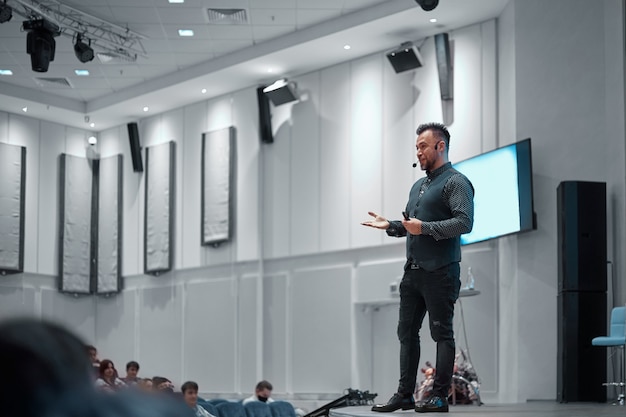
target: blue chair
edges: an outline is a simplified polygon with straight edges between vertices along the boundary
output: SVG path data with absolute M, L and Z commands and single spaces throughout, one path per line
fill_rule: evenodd
M 241 402 L 237 402 L 225 401 L 225 402 L 218 403 L 216 407 L 220 417 L 247 417 L 246 412 Z
M 206 400 L 198 399 L 197 403 L 208 412 L 215 417 L 220 417 L 217 409 L 215 405 L 214 405 L 210 402 Z
M 296 417 L 296 413 L 294 408 L 292 404 L 286 401 L 279 401 L 281 400 L 269 403 L 269 407 L 272 415 L 272 417 Z
M 599 346 L 610 347 L 612 350 L 621 349 L 622 363 L 620 367 L 620 382 L 608 382 L 602 385 L 621 387 L 617 400 L 623 406 L 626 398 L 626 312 L 626 307 L 622 307 L 616 307 L 612 309 L 610 323 L 610 335 L 598 337 L 592 339 L 592 346 Z M 615 353 L 614 351 L 611 356 Z
M 272 417 L 270 409 L 267 403 L 259 401 L 252 401 L 243 405 L 247 417 Z

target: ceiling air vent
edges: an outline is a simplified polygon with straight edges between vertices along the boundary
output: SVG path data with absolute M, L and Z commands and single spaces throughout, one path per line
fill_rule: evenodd
M 44 87 L 55 87 L 70 88 L 74 88 L 70 82 L 67 78 L 43 77 L 35 77 L 35 81 L 39 86 Z
M 207 8 L 207 14 L 208 22 L 211 24 L 227 24 L 231 25 L 242 24 L 247 24 L 248 22 L 247 13 L 245 9 L 235 9 L 213 8 Z

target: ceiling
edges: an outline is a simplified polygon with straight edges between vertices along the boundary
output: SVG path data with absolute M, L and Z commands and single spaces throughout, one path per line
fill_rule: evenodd
M 72 39 L 63 36 L 56 38 L 56 55 L 45 74 L 31 71 L 30 57 L 26 52 L 26 33 L 20 29 L 24 18 L 14 13 L 12 21 L 0 24 L 0 69 L 10 69 L 14 75 L 0 75 L 0 110 L 18 114 L 26 107 L 28 116 L 94 131 L 98 131 L 243 88 L 269 82 L 281 77 L 298 75 L 369 54 L 391 49 L 406 41 L 416 41 L 432 35 L 494 18 L 500 14 L 509 0 L 440 0 L 439 6 L 431 12 L 424 12 L 414 0 L 186 0 L 182 3 L 170 3 L 166 0 L 63 0 L 62 3 L 106 21 L 129 29 L 147 37 L 140 42 L 146 52 L 134 62 L 101 63 L 98 58 L 83 65 L 74 55 Z M 236 24 L 209 23 L 207 8 L 245 9 L 248 22 Z M 41 77 L 67 80 L 69 85 L 41 82 Z M 179 37 L 178 29 L 193 29 L 194 37 Z M 75 76 L 75 69 L 89 69 L 90 76 Z M 14 0 L 7 0 L 15 10 L 20 6 Z M 87 115 L 93 126 L 85 122 Z

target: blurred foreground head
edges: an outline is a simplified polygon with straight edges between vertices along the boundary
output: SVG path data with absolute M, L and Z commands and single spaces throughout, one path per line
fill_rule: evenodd
M 79 338 L 59 325 L 32 319 L 15 319 L 0 323 L 0 400 L 2 417 L 80 417 L 106 417 L 147 416 L 154 417 L 185 416 L 186 407 L 180 408 L 181 404 L 158 402 L 152 400 L 150 406 L 146 406 L 146 402 L 131 395 L 104 395 L 96 392 L 92 377 L 93 373 L 90 359 L 85 350 L 85 345 Z

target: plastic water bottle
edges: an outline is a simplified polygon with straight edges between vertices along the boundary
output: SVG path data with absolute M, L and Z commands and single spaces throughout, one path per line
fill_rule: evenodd
M 466 285 L 467 289 L 472 290 L 474 290 L 475 282 L 474 276 L 473 275 L 471 266 L 469 267 L 468 268 Z

